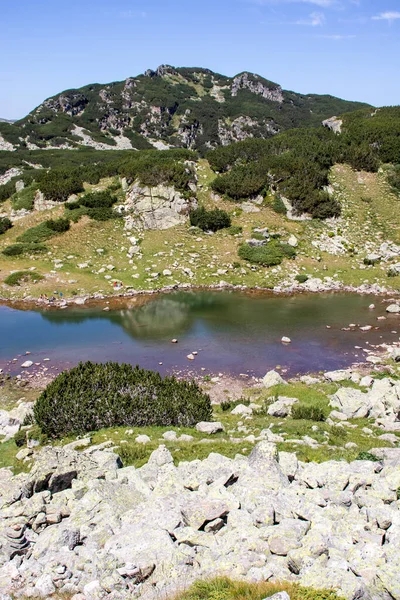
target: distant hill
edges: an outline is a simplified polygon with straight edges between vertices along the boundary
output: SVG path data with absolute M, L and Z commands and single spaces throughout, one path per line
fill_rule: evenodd
M 46 100 L 24 118 L 14 123 L 0 120 L 0 148 L 9 150 L 20 148 L 34 149 L 50 147 L 59 148 L 75 148 L 83 145 L 103 149 L 111 149 L 183 147 L 202 151 L 251 137 L 267 138 L 291 128 L 316 126 L 332 116 L 371 107 L 364 103 L 347 101 L 328 95 L 305 95 L 283 90 L 281 86 L 255 74 L 244 72 L 230 78 L 202 68 L 179 68 L 163 65 L 158 68 L 124 81 L 105 84 L 91 84 L 78 89 L 67 90 Z

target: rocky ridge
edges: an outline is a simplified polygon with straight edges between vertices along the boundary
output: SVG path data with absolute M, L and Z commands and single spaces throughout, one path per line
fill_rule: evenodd
M 29 149 L 47 148 L 72 149 L 83 145 L 104 150 L 180 146 L 205 149 L 251 137 L 267 138 L 286 129 L 299 126 L 317 125 L 334 114 L 339 114 L 369 106 L 362 103 L 350 102 L 329 96 L 304 95 L 282 90 L 281 86 L 253 73 L 245 72 L 229 77 L 201 68 L 178 68 L 162 64 L 154 71 L 150 69 L 135 77 L 129 77 L 124 81 L 105 84 L 91 84 L 78 89 L 67 90 L 46 100 L 24 118 L 14 123 L 0 122 L 0 149 L 10 151 L 25 147 Z

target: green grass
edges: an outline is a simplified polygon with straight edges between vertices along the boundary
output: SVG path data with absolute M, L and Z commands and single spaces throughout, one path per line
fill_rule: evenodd
M 306 588 L 290 583 L 271 583 L 267 582 L 253 583 L 232 580 L 227 577 L 216 577 L 216 578 L 195 582 L 189 589 L 178 594 L 174 600 L 262 600 L 282 591 L 288 592 L 291 600 L 342 600 L 334 591 L 322 590 L 315 590 L 311 588 Z

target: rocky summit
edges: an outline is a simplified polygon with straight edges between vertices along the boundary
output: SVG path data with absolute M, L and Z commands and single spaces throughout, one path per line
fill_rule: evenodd
M 82 600 L 121 599 L 139 596 L 150 599 L 174 593 L 194 580 L 222 574 L 250 581 L 289 581 L 316 588 L 332 588 L 347 599 L 386 600 L 400 597 L 400 503 L 398 497 L 400 485 L 400 448 L 379 448 L 372 450 L 380 461 L 330 461 L 320 464 L 299 462 L 294 454 L 277 451 L 273 443 L 262 441 L 256 445 L 248 458 L 240 455 L 232 459 L 213 453 L 203 461 L 182 462 L 176 467 L 169 451 L 161 444 L 142 468 L 123 467 L 120 458 L 107 443 L 77 451 L 76 443 L 63 447 L 45 447 L 37 452 L 31 473 L 14 476 L 7 468 L 0 471 L 0 588 L 8 599 L 9 595 L 45 598 L 56 592 Z
M 203 68 L 177 68 L 167 65 L 162 65 L 155 70 L 148 69 L 144 74 L 107 84 L 91 84 L 78 89 L 71 89 L 47 99 L 24 118 L 14 123 L 0 122 L 0 150 L 55 148 L 76 148 L 84 146 L 105 150 L 143 149 L 155 147 L 161 149 L 178 146 L 193 149 L 207 149 L 220 145 L 225 145 L 251 137 L 267 138 L 292 127 L 317 125 L 332 116 L 367 107 L 365 103 L 347 101 L 327 95 L 303 94 L 283 90 L 281 86 L 253 73 L 243 72 L 231 78 Z

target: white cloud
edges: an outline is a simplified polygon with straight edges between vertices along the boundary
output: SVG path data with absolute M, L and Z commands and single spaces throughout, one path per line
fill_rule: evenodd
M 325 18 L 324 14 L 319 12 L 314 12 L 310 14 L 310 18 L 306 20 L 300 20 L 295 22 L 296 25 L 309 25 L 314 27 L 316 26 L 320 26 L 324 24 L 326 19 Z
M 400 12 L 394 11 L 386 11 L 388 12 L 379 13 L 381 14 L 372 17 L 373 20 L 387 20 L 388 22 L 392 22 L 395 20 L 400 19 Z

